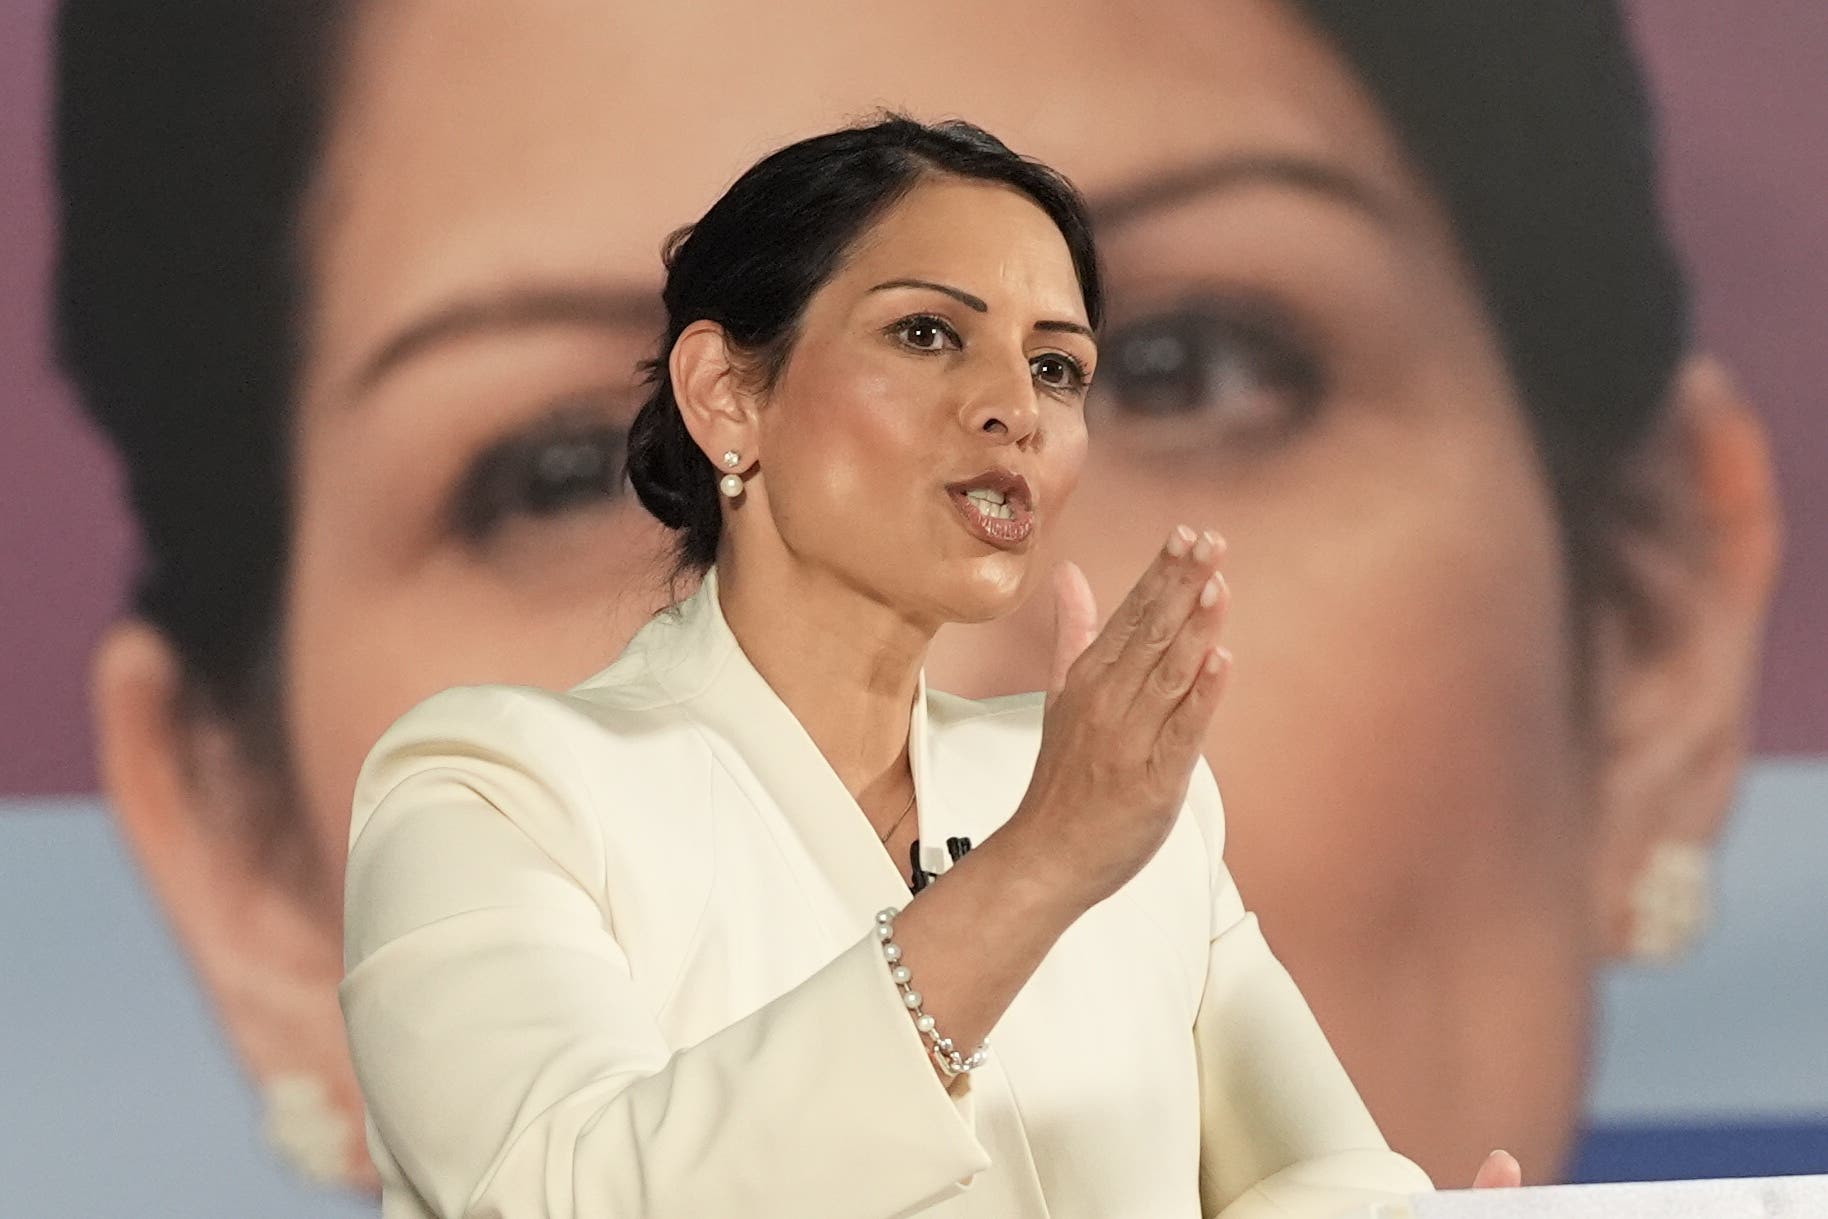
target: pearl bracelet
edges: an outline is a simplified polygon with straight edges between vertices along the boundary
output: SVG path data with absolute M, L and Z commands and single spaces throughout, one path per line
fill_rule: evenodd
M 989 1042 L 985 1041 L 967 1055 L 959 1053 L 951 1039 L 938 1034 L 934 1019 L 922 1010 L 922 995 L 912 987 L 910 970 L 902 961 L 902 949 L 893 941 L 893 921 L 901 911 L 896 907 L 886 907 L 876 915 L 876 934 L 893 979 L 899 989 L 903 1003 L 913 1017 L 917 1030 L 930 1041 L 929 1053 L 943 1074 L 949 1079 L 972 1072 L 988 1059 Z

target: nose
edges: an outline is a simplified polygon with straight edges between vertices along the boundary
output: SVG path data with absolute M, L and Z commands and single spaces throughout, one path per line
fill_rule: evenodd
M 994 368 L 986 368 L 972 382 L 961 406 L 961 422 L 971 433 L 1003 443 L 1022 445 L 1030 441 L 1037 433 L 1040 417 L 1034 384 L 1026 353 L 1019 353 L 1015 360 L 998 359 Z

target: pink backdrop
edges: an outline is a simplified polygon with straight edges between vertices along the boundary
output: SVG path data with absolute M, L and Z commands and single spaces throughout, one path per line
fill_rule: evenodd
M 1820 655 L 1828 627 L 1828 515 L 1817 487 L 1828 479 L 1828 419 L 1818 401 L 1828 370 L 1822 324 L 1828 302 L 1828 8 L 1819 0 L 1765 0 L 1726 9 L 1714 0 L 1638 0 L 1638 35 L 1663 106 L 1668 194 L 1677 234 L 1698 283 L 1700 331 L 1707 344 L 1730 361 L 1772 425 L 1789 519 L 1789 538 L 1765 673 L 1760 745 L 1764 753 L 1828 754 L 1828 669 Z M 0 356 L 4 428 L 0 451 L 0 795 L 91 791 L 94 781 L 85 699 L 85 658 L 91 641 L 121 601 L 131 554 L 130 535 L 110 455 L 80 421 L 47 356 L 46 290 L 52 231 L 46 129 L 48 0 L 13 0 L 0 8 L 0 233 Z

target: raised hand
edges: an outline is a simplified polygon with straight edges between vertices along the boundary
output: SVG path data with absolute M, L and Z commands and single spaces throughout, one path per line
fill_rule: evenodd
M 1056 659 L 1035 775 L 1013 821 L 1039 830 L 1063 879 L 1091 905 L 1121 886 L 1155 854 L 1174 823 L 1230 665 L 1230 656 L 1217 642 L 1228 604 L 1227 589 L 1218 569 L 1224 545 L 1213 533 L 1199 534 L 1183 526 L 1176 529 L 1103 630 L 1090 638 L 1097 614 L 1083 576 L 1069 564 L 1056 577 Z

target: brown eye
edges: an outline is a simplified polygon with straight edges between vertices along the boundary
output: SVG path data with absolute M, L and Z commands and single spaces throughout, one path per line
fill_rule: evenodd
M 1030 365 L 1036 380 L 1050 388 L 1062 390 L 1075 391 L 1085 388 L 1089 382 L 1083 366 L 1078 360 L 1060 353 L 1044 353 L 1031 360 Z
M 1099 393 L 1115 418 L 1165 419 L 1210 416 L 1219 427 L 1251 431 L 1272 431 L 1300 426 L 1314 414 L 1325 390 L 1319 361 L 1290 329 L 1261 311 L 1214 301 L 1195 301 L 1115 327 L 1103 344 Z
M 460 482 L 453 501 L 454 529 L 472 542 L 484 540 L 517 518 L 544 520 L 614 502 L 623 497 L 627 430 L 603 419 L 600 409 L 587 413 L 566 413 L 549 419 L 520 435 L 507 438 L 478 453 Z
M 942 319 L 931 315 L 917 315 L 897 321 L 889 330 L 906 346 L 922 352 L 937 352 L 953 348 L 962 348 L 963 344 L 956 331 Z

